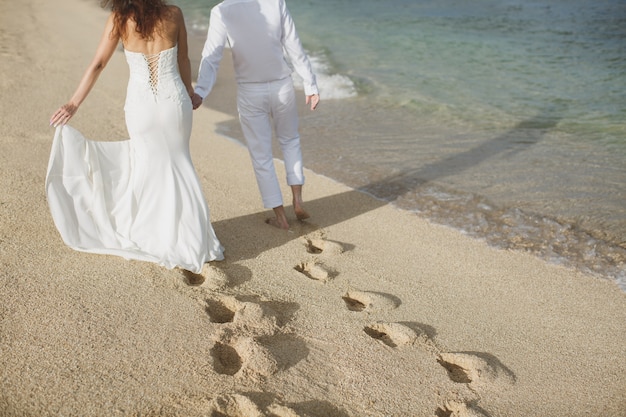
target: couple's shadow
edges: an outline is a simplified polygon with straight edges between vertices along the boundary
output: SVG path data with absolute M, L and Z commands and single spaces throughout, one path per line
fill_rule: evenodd
M 340 193 L 305 202 L 305 206 L 308 212 L 312 214 L 311 218 L 303 221 L 297 221 L 293 215 L 289 216 L 291 227 L 289 231 L 281 230 L 264 223 L 266 219 L 273 214 L 271 210 L 264 211 L 213 222 L 213 228 L 225 248 L 226 262 L 233 262 L 255 258 L 264 252 L 323 228 L 337 224 L 378 208 L 388 203 L 377 199 L 357 190 L 350 190 Z M 290 207 L 286 207 L 287 212 L 293 213 Z
M 539 116 L 523 121 L 509 131 L 456 154 L 426 165 L 410 169 L 359 188 L 305 202 L 306 209 L 312 215 L 311 219 L 301 222 L 291 219 L 293 225 L 290 232 L 283 231 L 264 224 L 265 219 L 272 214 L 270 210 L 213 222 L 215 231 L 226 248 L 227 263 L 255 258 L 262 253 L 317 230 L 337 224 L 374 210 L 393 202 L 409 192 L 414 192 L 438 179 L 451 175 L 458 174 L 495 157 L 508 157 L 518 152 L 522 152 L 544 139 L 546 133 L 554 127 L 558 119 L 551 117 L 547 122 L 544 114 Z M 285 207 L 289 212 L 292 207 Z

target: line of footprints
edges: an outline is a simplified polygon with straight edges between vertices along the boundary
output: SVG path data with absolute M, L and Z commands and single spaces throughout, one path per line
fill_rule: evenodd
M 282 302 L 260 301 L 254 297 L 231 296 L 223 295 L 216 299 L 212 298 L 204 300 L 206 311 L 211 321 L 219 326 L 211 352 L 213 372 L 223 375 L 260 381 L 283 369 L 287 369 L 306 357 L 308 350 L 304 341 L 283 329 L 290 318 L 290 308 L 294 311 L 298 308 Z M 375 322 L 364 327 L 363 331 L 372 338 L 394 349 L 409 346 L 420 346 L 433 354 L 434 358 L 445 370 L 453 382 L 466 385 L 473 392 L 494 383 L 511 385 L 515 383 L 515 375 L 495 357 L 487 353 L 465 352 L 445 352 L 431 339 L 423 329 L 396 322 Z M 211 417 L 304 417 L 331 416 L 343 417 L 350 415 L 324 401 L 285 405 L 278 397 L 265 393 L 235 393 L 218 396 L 211 401 Z M 339 255 L 344 252 L 344 246 L 337 242 L 326 240 L 319 231 L 315 237 L 303 237 L 307 252 L 313 255 L 311 259 L 296 265 L 294 269 L 310 279 L 326 283 L 338 275 L 323 264 L 323 257 Z M 401 302 L 393 296 L 374 292 L 351 290 L 341 296 L 348 310 L 358 312 L 397 308 Z M 450 399 L 435 410 L 435 417 L 489 417 L 488 412 L 480 407 L 477 400 Z

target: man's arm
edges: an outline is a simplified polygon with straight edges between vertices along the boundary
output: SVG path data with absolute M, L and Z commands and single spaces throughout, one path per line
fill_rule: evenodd
M 223 51 L 227 38 L 227 33 L 218 8 L 217 7 L 212 9 L 210 18 L 209 27 L 207 34 L 207 38 L 204 45 L 195 89 L 195 93 L 203 99 L 209 94 L 212 89 L 215 82 L 220 63 L 223 55 Z
M 287 8 L 284 0 L 280 0 L 279 4 L 283 29 L 283 37 L 282 41 L 285 49 L 295 70 L 303 80 L 304 92 L 307 97 L 319 94 L 315 76 L 312 69 L 309 59 L 302 45 L 298 35 L 292 18 Z M 315 101 L 320 101 L 318 96 Z M 308 104 L 310 99 L 306 99 Z

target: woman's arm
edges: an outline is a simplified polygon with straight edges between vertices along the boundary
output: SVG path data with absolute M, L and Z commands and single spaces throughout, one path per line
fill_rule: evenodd
M 85 72 L 76 90 L 70 100 L 56 111 L 52 116 L 50 120 L 50 125 L 58 126 L 60 124 L 66 124 L 76 112 L 89 93 L 114 52 L 119 40 L 119 36 L 113 35 L 114 23 L 114 16 L 113 13 L 108 18 L 103 35 L 97 48 L 95 56 Z

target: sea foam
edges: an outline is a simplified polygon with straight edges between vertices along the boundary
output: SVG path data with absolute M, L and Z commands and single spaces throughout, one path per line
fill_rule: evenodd
M 322 99 L 343 99 L 357 96 L 357 92 L 354 83 L 348 76 L 331 72 L 331 66 L 326 59 L 322 56 L 310 54 L 309 57 L 313 71 L 316 76 L 319 92 Z M 294 71 L 292 75 L 296 89 L 303 89 L 302 78 Z

